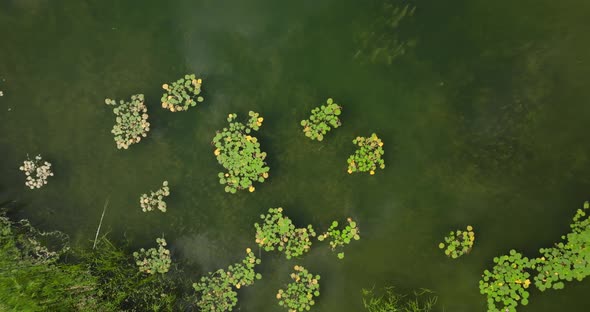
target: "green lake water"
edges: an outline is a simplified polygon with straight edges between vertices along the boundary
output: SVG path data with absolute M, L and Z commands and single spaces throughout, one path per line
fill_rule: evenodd
M 283 207 L 297 225 L 313 224 L 318 231 L 328 227 L 332 220 L 357 219 L 363 237 L 346 248 L 346 258 L 340 262 L 325 244 L 317 244 L 302 259 L 286 261 L 279 253 L 262 252 L 262 280 L 240 292 L 239 311 L 282 311 L 275 300 L 276 289 L 287 283 L 292 265 L 301 264 L 322 277 L 321 296 L 313 311 L 363 311 L 360 289 L 393 285 L 403 290 L 425 287 L 437 292 L 440 311 L 485 311 L 486 298 L 479 294 L 478 281 L 484 269 L 492 267 L 492 258 L 515 248 L 534 258 L 540 247 L 549 246 L 567 232 L 572 215 L 590 196 L 590 145 L 587 141 L 590 112 L 590 2 L 581 0 L 415 1 L 415 15 L 403 21 L 397 32 L 384 33 L 382 39 L 398 36 L 416 41 L 416 46 L 387 65 L 353 57 L 359 48 L 358 35 L 372 31 L 372 22 L 385 14 L 382 1 L 323 0 L 281 1 L 260 0 L 98 1 L 5 0 L 0 2 L 0 125 L 0 199 L 16 199 L 22 206 L 18 213 L 43 229 L 59 229 L 70 235 L 74 244 L 91 244 L 106 198 L 111 198 L 101 230 L 116 241 L 130 240 L 132 248 L 153 246 L 155 238 L 164 234 L 173 252 L 173 260 L 190 280 L 239 260 L 247 247 L 255 248 L 253 223 L 270 207 Z M 246 116 L 250 109 L 265 117 L 261 130 L 256 134 L 268 156 L 270 178 L 252 193 L 226 194 L 216 175 L 220 170 L 210 144 L 216 130 L 225 126 L 228 112 Z M 136 93 L 145 93 L 152 127 L 147 139 L 127 150 L 117 150 L 111 134 L 114 117 L 104 98 L 125 99 Z M 590 311 L 590 281 L 568 283 L 563 291 L 532 291 L 530 304 L 518 311 Z M 205 102 L 187 112 L 171 113 L 160 108 L 161 84 L 192 72 L 203 78 Z M 386 169 L 373 175 L 347 175 L 346 158 L 354 151 L 353 138 L 375 132 L 384 140 Z M 322 143 L 304 137 L 299 122 L 330 96 L 343 106 L 342 127 L 329 133 Z M 452 261 L 436 247 L 447 231 L 472 224 L 478 237 L 472 253 Z M 27 155 L 41 154 L 53 164 L 55 173 L 45 188 L 33 191 L 24 187 L 24 175 L 17 169 Z M 142 213 L 138 201 L 140 194 L 157 188 L 165 178 L 171 185 L 168 213 Z

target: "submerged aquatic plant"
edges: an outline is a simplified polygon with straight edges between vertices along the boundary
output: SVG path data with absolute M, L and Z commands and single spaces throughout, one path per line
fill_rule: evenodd
M 428 312 L 432 311 L 438 299 L 431 290 L 425 289 L 414 291 L 412 295 L 401 294 L 395 291 L 393 287 L 385 287 L 381 295 L 375 293 L 374 289 L 362 289 L 363 304 L 368 312 Z
M 349 244 L 353 240 L 360 240 L 360 233 L 356 223 L 351 218 L 347 218 L 348 225 L 345 226 L 343 230 L 338 229 L 339 222 L 333 221 L 328 231 L 318 236 L 318 240 L 321 241 L 325 240 L 326 238 L 329 239 L 330 246 L 333 251 L 340 247 Z M 339 259 L 344 259 L 344 251 L 337 254 Z
M 153 211 L 153 210 L 157 209 L 165 213 L 167 209 L 167 205 L 164 198 L 170 195 L 170 191 L 168 185 L 168 181 L 163 181 L 162 187 L 155 192 L 151 191 L 149 196 L 146 194 L 142 194 L 140 198 L 140 204 L 143 212 Z
M 470 252 L 474 244 L 475 236 L 472 225 L 468 225 L 464 231 L 460 230 L 452 231 L 444 238 L 444 242 L 439 243 L 439 249 L 445 249 L 445 254 L 451 258 L 455 259 L 461 256 Z
M 27 155 L 27 158 L 18 169 L 24 172 L 26 177 L 25 185 L 31 189 L 40 188 L 47 184 L 47 178 L 54 175 L 51 168 L 52 164 L 42 159 L 41 155 L 37 155 L 34 159 L 30 159 Z
M 252 285 L 254 281 L 261 278 L 260 273 L 255 273 L 254 269 L 256 265 L 260 264 L 260 259 L 257 259 L 251 249 L 247 247 L 246 252 L 246 256 L 241 263 L 230 265 L 227 270 L 220 269 L 214 272 L 211 272 L 206 276 L 201 277 L 200 281 L 193 284 L 193 287 L 198 294 L 197 306 L 203 311 L 210 311 L 214 312 L 231 311 L 237 303 L 237 293 L 235 289 Z
M 338 117 L 341 113 L 342 107 L 335 103 L 334 103 L 332 98 L 328 98 L 326 104 L 315 108 L 311 112 L 312 114 L 308 120 L 302 120 L 300 123 L 306 136 L 313 140 L 322 141 L 325 134 L 333 128 L 337 128 L 341 126 L 341 122 Z
M 197 102 L 203 102 L 204 98 L 200 95 L 201 91 L 202 79 L 196 78 L 194 74 L 186 75 L 178 80 L 170 84 L 163 84 L 162 87 L 166 92 L 163 94 L 161 99 L 162 107 L 171 111 L 174 112 L 186 111 L 190 107 L 196 106 Z
M 249 111 L 249 121 L 245 124 L 235 121 L 237 114 L 229 114 L 227 120 L 230 126 L 217 132 L 212 142 L 215 148 L 214 153 L 218 161 L 227 171 L 218 174 L 220 184 L 224 184 L 226 192 L 234 194 L 237 190 L 248 189 L 251 193 L 256 189 L 253 185 L 254 181 L 262 182 L 269 177 L 269 168 L 265 163 L 266 153 L 261 151 L 258 139 L 250 134 L 252 130 L 257 131 L 262 124 L 264 119 L 257 113 Z
M 412 5 L 408 4 L 401 6 L 389 3 L 386 3 L 383 7 L 383 13 L 377 18 L 373 19 L 373 23 L 368 31 L 361 32 L 357 34 L 357 42 L 360 46 L 354 57 L 374 63 L 383 63 L 391 65 L 396 58 L 405 54 L 410 49 L 416 45 L 416 40 L 402 38 L 400 31 L 400 25 L 406 24 L 407 18 L 413 17 L 416 7 Z
M 505 255 L 493 258 L 494 266 L 492 271 L 485 270 L 479 283 L 480 292 L 487 296 L 488 312 L 515 312 L 518 304 L 527 305 L 529 296 L 528 288 L 531 284 L 530 275 L 529 271 L 535 268 L 537 261 L 536 259 L 529 259 L 514 250 L 510 250 L 509 255 Z
M 359 147 L 355 152 L 355 153 L 348 158 L 348 173 L 350 174 L 356 172 L 369 172 L 372 176 L 378 167 L 384 170 L 385 166 L 382 156 L 384 154 L 383 143 L 379 137 L 374 133 L 369 137 L 358 137 L 352 141 L 353 143 Z
M 148 121 L 147 107 L 144 103 L 144 94 L 131 95 L 131 101 L 127 102 L 120 100 L 118 105 L 116 101 L 108 98 L 104 100 L 106 104 L 114 106 L 113 111 L 116 116 L 116 123 L 111 131 L 114 135 L 114 139 L 118 149 L 128 149 L 130 145 L 140 142 L 142 137 L 146 137 L 150 129 L 150 124 Z
M 310 224 L 305 228 L 296 228 L 290 218 L 282 215 L 283 209 L 279 208 L 270 208 L 267 214 L 259 216 L 264 221 L 262 225 L 255 223 L 256 233 L 256 243 L 266 251 L 278 250 L 284 252 L 287 259 L 300 256 L 309 251 L 312 244 L 311 238 L 317 235 Z
M 158 245 L 158 249 L 154 248 L 151 248 L 147 250 L 141 248 L 138 252 L 134 252 L 133 254 L 136 264 L 139 268 L 139 271 L 143 273 L 152 274 L 160 273 L 162 274 L 168 272 L 171 265 L 171 259 L 169 250 L 165 248 L 167 244 L 165 238 L 157 238 L 156 241 Z
M 276 297 L 280 305 L 288 309 L 289 312 L 308 311 L 315 303 L 314 298 L 319 297 L 320 293 L 319 291 L 320 287 L 319 282 L 320 278 L 319 274 L 314 276 L 310 273 L 303 266 L 295 265 L 294 268 L 294 272 L 290 276 L 293 282 L 289 283 L 286 290 L 279 289 Z
M 540 251 L 543 256 L 538 259 L 538 264 L 536 268 L 538 272 L 534 279 L 535 286 L 542 291 L 549 289 L 563 289 L 565 285 L 564 282 L 575 280 L 581 281 L 585 278 L 590 275 L 590 218 L 587 217 L 587 211 L 590 207 L 590 203 L 586 201 L 583 206 L 583 209 L 578 209 L 571 223 L 571 232 L 562 237 L 563 241 L 550 248 L 541 248 Z

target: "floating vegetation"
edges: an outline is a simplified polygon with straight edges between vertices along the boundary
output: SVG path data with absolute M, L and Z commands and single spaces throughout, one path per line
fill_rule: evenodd
M 353 240 L 360 240 L 360 233 L 356 223 L 351 218 L 347 218 L 348 226 L 347 224 L 343 230 L 338 229 L 339 222 L 333 221 L 328 231 L 318 236 L 318 240 L 321 241 L 325 240 L 326 238 L 330 240 L 329 241 L 330 246 L 333 251 L 340 247 L 343 247 L 348 244 Z M 339 259 L 344 259 L 344 252 L 341 252 L 337 255 Z
M 575 279 L 581 281 L 585 278 L 590 275 L 590 254 L 588 250 L 588 246 L 590 242 L 590 220 L 587 216 L 586 210 L 590 207 L 590 203 L 586 201 L 582 209 L 578 209 L 574 217 L 570 226 L 572 231 L 562 238 L 564 242 L 557 243 L 554 247 L 548 248 L 541 248 L 540 251 L 543 256 L 539 259 L 536 268 L 538 272 L 534 279 L 534 283 L 537 288 L 542 291 L 549 289 L 563 289 L 565 285 L 564 281 L 571 281 Z
M 264 119 L 257 113 L 249 111 L 249 121 L 245 124 L 234 121 L 238 116 L 235 114 L 229 114 L 227 120 L 229 123 L 229 127 L 217 132 L 212 143 L 215 147 L 214 154 L 219 162 L 227 171 L 218 174 L 220 184 L 225 185 L 225 191 L 234 194 L 239 190 L 248 189 L 251 193 L 256 189 L 252 184 L 256 181 L 262 183 L 269 175 L 269 168 L 265 163 L 266 153 L 261 151 L 258 139 L 250 134 L 252 130 L 258 131 Z
M 19 167 L 19 170 L 24 171 L 26 178 L 25 185 L 31 189 L 40 188 L 47 184 L 47 178 L 54 175 L 51 167 L 51 163 L 42 160 L 41 155 L 37 155 L 34 159 L 30 159 L 27 155 L 27 160 L 24 161 L 22 166 Z
M 171 265 L 170 251 L 165 248 L 167 244 L 165 238 L 157 238 L 156 241 L 158 245 L 158 249 L 154 248 L 151 248 L 146 251 L 145 249 L 141 248 L 138 252 L 134 252 L 133 254 L 136 264 L 139 268 L 139 271 L 143 273 L 152 274 L 160 273 L 162 274 L 168 272 Z
M 322 141 L 325 134 L 333 128 L 337 128 L 341 126 L 341 122 L 338 117 L 341 113 L 342 107 L 335 103 L 334 103 L 332 98 L 328 98 L 326 104 L 315 108 L 311 111 L 312 114 L 308 120 L 302 120 L 300 123 L 306 136 L 313 140 Z
M 518 304 L 527 305 L 529 296 L 528 288 L 531 284 L 530 275 L 528 270 L 536 268 L 537 259 L 530 260 L 514 250 L 510 250 L 509 255 L 505 255 L 492 259 L 495 264 L 492 271 L 485 270 L 479 283 L 480 292 L 487 296 L 488 312 L 515 312 Z
M 113 111 L 116 116 L 116 123 L 111 131 L 114 135 L 114 139 L 118 149 L 128 149 L 130 145 L 140 142 L 142 137 L 146 137 L 150 129 L 150 123 L 146 120 L 148 119 L 147 108 L 144 103 L 144 94 L 131 95 L 131 101 L 127 102 L 120 100 L 118 105 L 115 100 L 109 99 L 105 99 L 105 104 L 114 106 Z
M 372 63 L 382 63 L 391 65 L 396 58 L 403 55 L 410 49 L 416 46 L 416 41 L 412 39 L 406 39 L 401 36 L 400 31 L 400 25 L 406 24 L 408 18 L 413 17 L 416 7 L 409 4 L 399 6 L 391 3 L 386 3 L 383 7 L 383 14 L 373 19 L 373 22 L 368 31 L 361 32 L 357 34 L 356 42 L 360 46 L 354 57 L 358 59 L 366 60 Z
M 167 205 L 163 198 L 170 196 L 170 191 L 168 185 L 168 181 L 163 181 L 162 187 L 155 192 L 151 191 L 149 196 L 146 194 L 142 194 L 140 198 L 140 204 L 143 212 L 153 211 L 153 210 L 157 209 L 165 213 L 167 209 Z
M 474 244 L 475 234 L 471 225 L 468 225 L 465 231 L 457 230 L 455 232 L 451 231 L 448 236 L 444 237 L 444 242 L 439 243 L 439 249 L 445 249 L 445 254 L 451 258 L 455 259 L 461 256 L 470 252 Z
M 278 208 L 269 208 L 268 214 L 259 216 L 264 221 L 262 225 L 255 223 L 256 233 L 256 243 L 266 251 L 278 250 L 284 252 L 287 259 L 300 256 L 309 251 L 312 244 L 311 238 L 317 235 L 310 224 L 305 228 L 296 228 L 290 219 L 282 214 L 283 208 Z
M 186 111 L 190 107 L 196 106 L 197 102 L 203 102 L 204 98 L 200 95 L 201 91 L 202 79 L 197 79 L 194 74 L 186 75 L 178 80 L 170 84 L 163 84 L 162 87 L 166 92 L 163 94 L 161 99 L 162 107 L 171 111 L 174 112 Z
M 237 303 L 237 293 L 235 289 L 252 285 L 256 279 L 261 279 L 261 275 L 253 270 L 255 266 L 260 263 L 260 259 L 257 259 L 250 248 L 246 249 L 247 256 L 242 262 L 229 266 L 227 270 L 220 269 L 214 272 L 210 272 L 207 276 L 203 276 L 198 283 L 194 283 L 193 287 L 199 295 L 197 305 L 201 311 L 210 311 L 214 312 L 231 311 Z
M 291 273 L 291 278 L 294 282 L 289 283 L 286 290 L 279 289 L 276 297 L 278 300 L 280 305 L 288 309 L 289 312 L 308 311 L 315 304 L 314 297 L 318 297 L 320 294 L 319 290 L 320 286 L 319 284 L 320 276 L 318 275 L 313 276 L 308 270 L 301 266 L 295 264 L 294 269 L 295 272 Z
M 432 311 L 438 299 L 431 290 L 425 289 L 414 291 L 412 295 L 401 294 L 395 291 L 393 287 L 389 286 L 384 288 L 381 295 L 375 293 L 374 289 L 362 289 L 363 304 L 368 312 L 428 312 Z
M 382 156 L 384 154 L 383 143 L 374 132 L 370 137 L 358 137 L 352 141 L 356 145 L 360 148 L 355 151 L 355 153 L 348 158 L 348 173 L 350 174 L 356 172 L 369 172 L 372 176 L 378 167 L 384 170 L 385 166 Z

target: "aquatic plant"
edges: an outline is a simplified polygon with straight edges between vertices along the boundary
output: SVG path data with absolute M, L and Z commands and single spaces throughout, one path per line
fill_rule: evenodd
M 400 26 L 406 23 L 408 18 L 413 17 L 416 7 L 412 5 L 408 4 L 401 6 L 389 3 L 383 5 L 383 11 L 379 16 L 374 18 L 369 30 L 356 34 L 356 41 L 360 46 L 354 57 L 359 59 L 366 60 L 372 63 L 383 63 L 391 65 L 396 58 L 403 55 L 410 49 L 416 45 L 416 41 L 412 39 L 406 39 L 401 36 L 400 31 Z
M 319 274 L 314 276 L 310 273 L 303 266 L 295 265 L 294 268 L 294 272 L 290 276 L 293 282 L 289 283 L 286 290 L 279 289 L 276 297 L 280 306 L 287 308 L 289 312 L 305 311 L 310 309 L 315 303 L 314 298 L 320 295 L 319 291 L 320 287 L 319 282 L 320 278 Z
M 229 114 L 227 119 L 229 126 L 220 131 L 217 131 L 212 143 L 215 147 L 214 154 L 219 162 L 227 171 L 218 174 L 220 184 L 225 185 L 225 191 L 229 193 L 235 194 L 237 190 L 248 189 L 251 193 L 256 189 L 252 184 L 256 181 L 262 183 L 269 177 L 269 168 L 264 161 L 266 157 L 266 153 L 261 151 L 258 139 L 250 134 L 252 130 L 257 131 L 262 124 L 264 119 L 257 113 L 249 111 L 249 119 L 246 124 L 235 121 L 237 114 Z
M 341 126 L 341 122 L 338 117 L 341 113 L 342 107 L 335 103 L 334 103 L 332 98 L 328 98 L 326 104 L 315 108 L 311 112 L 312 114 L 308 120 L 302 120 L 300 124 L 303 128 L 304 135 L 313 140 L 322 141 L 325 134 L 333 128 L 337 128 Z
M 200 95 L 201 91 L 202 79 L 196 78 L 194 74 L 186 75 L 176 81 L 171 83 L 171 85 L 167 84 L 163 84 L 162 87 L 166 92 L 163 94 L 161 99 L 162 107 L 171 111 L 174 112 L 186 111 L 190 107 L 196 106 L 197 102 L 203 102 L 204 98 Z
M 309 251 L 312 244 L 311 238 L 317 235 L 310 224 L 305 228 L 296 228 L 290 218 L 282 215 L 283 209 L 279 208 L 270 208 L 267 214 L 259 216 L 264 221 L 261 226 L 257 223 L 254 224 L 256 231 L 256 243 L 266 251 L 278 250 L 284 252 L 287 259 L 300 256 Z
M 210 311 L 214 312 L 231 311 L 237 303 L 237 293 L 235 289 L 252 285 L 256 279 L 261 279 L 260 273 L 255 273 L 254 268 L 257 264 L 260 264 L 260 259 L 257 259 L 251 249 L 247 247 L 246 252 L 246 256 L 241 263 L 230 265 L 227 270 L 220 269 L 214 272 L 211 272 L 206 276 L 201 277 L 200 281 L 193 284 L 193 287 L 199 295 L 197 302 L 197 306 L 203 311 Z
M 439 249 L 445 249 L 445 254 L 451 258 L 455 259 L 461 256 L 470 252 L 474 244 L 475 236 L 472 225 L 468 225 L 464 231 L 456 230 L 455 232 L 451 231 L 448 236 L 444 237 L 444 242 L 439 243 Z
M 382 156 L 384 154 L 383 143 L 379 137 L 374 133 L 369 137 L 358 137 L 351 142 L 359 147 L 355 152 L 355 153 L 348 158 L 348 173 L 350 174 L 356 172 L 369 172 L 372 176 L 377 168 L 378 167 L 384 170 L 385 166 Z
M 550 248 L 541 248 L 540 252 L 543 256 L 538 259 L 538 263 L 536 267 L 538 273 L 534 278 L 534 283 L 537 288 L 542 291 L 549 289 L 563 289 L 565 285 L 565 281 L 569 282 L 575 279 L 581 281 L 585 278 L 590 275 L 590 251 L 588 247 L 590 244 L 590 218 L 588 218 L 586 210 L 590 208 L 590 204 L 587 200 L 581 209 L 577 210 L 570 225 L 571 232 L 562 237 L 563 241 Z
M 534 269 L 537 263 L 536 259 L 529 259 L 514 250 L 510 250 L 509 255 L 505 255 L 493 258 L 494 266 L 492 271 L 485 270 L 479 283 L 480 293 L 487 296 L 488 312 L 515 312 L 518 304 L 527 305 L 529 296 L 528 289 L 531 283 L 529 270 Z
M 146 194 L 142 194 L 140 198 L 140 204 L 143 212 L 152 211 L 157 209 L 165 213 L 167 209 L 167 205 L 163 198 L 170 195 L 170 191 L 168 185 L 168 181 L 163 181 L 162 187 L 155 192 L 151 191 L 149 196 Z
M 116 101 L 108 98 L 104 100 L 107 105 L 115 106 L 112 111 L 116 116 L 116 123 L 111 131 L 113 134 L 118 149 L 128 149 L 130 145 L 140 142 L 142 137 L 146 137 L 150 129 L 150 124 L 148 121 L 147 107 L 144 103 L 144 94 L 131 95 L 131 101 L 127 102 L 120 100 L 118 105 Z
M 140 272 L 149 274 L 164 273 L 168 272 L 171 265 L 171 259 L 169 250 L 165 248 L 167 244 L 165 238 L 157 238 L 156 241 L 158 245 L 158 249 L 152 248 L 146 250 L 142 247 L 138 252 L 134 252 L 133 255 Z
M 324 233 L 318 236 L 318 241 L 323 241 L 328 237 L 330 246 L 333 251 L 340 247 L 349 244 L 353 240 L 360 240 L 360 233 L 356 223 L 351 218 L 347 218 L 348 225 L 346 225 L 342 230 L 338 229 L 339 222 L 333 221 L 327 232 Z M 341 252 L 337 255 L 339 259 L 344 259 L 344 252 Z
M 431 290 L 425 289 L 416 290 L 411 294 L 413 295 L 401 294 L 395 291 L 393 287 L 389 286 L 384 288 L 381 292 L 381 296 L 375 293 L 374 288 L 370 289 L 362 289 L 363 304 L 366 310 L 370 312 L 428 312 L 432 311 L 438 299 Z
M 41 155 L 37 155 L 34 159 L 30 159 L 27 155 L 27 158 L 19 168 L 19 170 L 24 171 L 26 178 L 25 185 L 31 189 L 40 188 L 47 184 L 47 178 L 54 175 L 51 167 L 51 163 L 42 160 Z

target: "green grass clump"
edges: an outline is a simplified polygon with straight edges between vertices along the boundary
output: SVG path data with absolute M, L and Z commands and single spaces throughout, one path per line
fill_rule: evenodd
M 140 204 L 143 212 L 153 211 L 153 210 L 157 209 L 165 213 L 167 209 L 167 205 L 163 198 L 170 196 L 170 191 L 168 185 L 168 181 L 164 181 L 161 188 L 155 192 L 151 191 L 149 196 L 146 194 L 142 194 L 140 198 Z
M 204 98 L 200 96 L 201 90 L 202 80 L 196 78 L 194 74 L 186 75 L 178 80 L 170 84 L 172 85 L 164 84 L 161 86 L 166 92 L 163 94 L 161 99 L 162 107 L 171 111 L 174 112 L 186 111 L 190 107 L 196 106 L 197 102 L 203 102 Z
M 207 276 L 203 276 L 199 282 L 193 284 L 193 287 L 199 296 L 196 304 L 201 311 L 207 311 L 218 312 L 231 311 L 237 304 L 237 292 L 235 289 L 252 285 L 257 279 L 261 279 L 261 275 L 254 271 L 255 266 L 260 264 L 260 259 L 257 259 L 251 249 L 247 247 L 246 251 L 247 255 L 240 263 L 230 265 L 227 270 L 220 269 L 214 272 L 210 272 Z
M 333 128 L 335 129 L 341 126 L 341 122 L 338 117 L 341 113 L 342 107 L 335 103 L 334 103 L 332 98 L 327 98 L 327 105 L 323 105 L 315 108 L 311 111 L 312 114 L 308 120 L 302 120 L 300 124 L 303 128 L 304 135 L 313 140 L 322 141 L 325 134 Z
M 356 223 L 351 218 L 347 218 L 348 225 L 345 226 L 344 229 L 338 229 L 339 222 L 333 221 L 328 231 L 318 236 L 318 240 L 322 241 L 326 239 L 329 239 L 330 246 L 333 251 L 340 247 L 343 247 L 348 244 L 353 240 L 360 240 L 360 233 Z M 344 251 L 337 254 L 339 259 L 344 259 Z
M 114 139 L 118 149 L 128 149 L 130 145 L 140 142 L 142 137 L 146 137 L 150 129 L 150 123 L 146 120 L 148 119 L 147 108 L 144 102 L 144 94 L 131 95 L 131 101 L 127 102 L 120 100 L 118 104 L 115 100 L 109 99 L 105 99 L 105 104 L 114 106 L 113 111 L 116 116 L 116 123 L 111 131 L 114 135 Z
M 444 237 L 444 242 L 439 243 L 439 249 L 445 249 L 445 254 L 451 258 L 455 259 L 461 256 L 470 252 L 474 244 L 475 236 L 472 226 L 468 225 L 465 231 L 457 230 L 455 232 L 451 231 L 448 236 Z
M 389 286 L 384 288 L 381 295 L 376 294 L 374 289 L 362 289 L 363 305 L 368 312 L 428 312 L 432 311 L 439 297 L 433 295 L 433 292 L 427 289 L 421 289 L 417 291 L 414 291 L 412 295 L 401 294 L 395 291 L 393 287 Z
M 320 294 L 319 290 L 320 286 L 319 284 L 320 276 L 318 275 L 313 276 L 308 270 L 301 266 L 295 265 L 293 270 L 296 272 L 291 273 L 292 282 L 288 284 L 286 290 L 279 289 L 276 297 L 280 305 L 288 309 L 289 312 L 308 311 L 315 304 L 314 297 L 318 297 Z
M 136 264 L 139 268 L 140 272 L 148 274 L 154 274 L 158 273 L 162 274 L 168 272 L 171 265 L 171 259 L 169 250 L 164 247 L 167 245 L 165 238 L 157 238 L 156 241 L 158 245 L 158 249 L 152 248 L 146 250 L 142 248 L 138 252 L 134 252 L 133 254 Z
M 266 251 L 278 250 L 284 252 L 287 259 L 300 256 L 309 251 L 312 244 L 311 238 L 317 235 L 310 224 L 305 228 L 296 228 L 290 219 L 282 214 L 283 208 L 278 208 L 269 208 L 268 214 L 259 216 L 264 220 L 262 226 L 255 222 L 256 234 L 256 243 Z
M 227 119 L 229 126 L 216 133 L 212 143 L 215 147 L 214 154 L 219 162 L 227 171 L 218 174 L 220 184 L 225 185 L 225 191 L 234 194 L 239 190 L 248 189 L 251 193 L 255 190 L 253 183 L 257 181 L 261 183 L 267 179 L 269 174 L 269 168 L 265 163 L 266 153 L 261 151 L 259 142 L 256 137 L 249 135 L 252 130 L 257 131 L 262 124 L 263 118 L 257 113 L 249 111 L 249 121 L 245 124 L 234 121 L 238 116 L 235 114 L 229 114 Z
M 374 133 L 369 137 L 358 137 L 352 141 L 356 145 L 359 147 L 355 152 L 355 153 L 348 158 L 348 173 L 350 174 L 356 172 L 369 172 L 372 176 L 377 168 L 378 167 L 384 170 L 385 166 L 382 156 L 384 154 L 383 143 L 379 137 Z
M 533 259 L 530 260 L 514 250 L 510 250 L 509 255 L 505 255 L 493 258 L 494 266 L 492 271 L 485 270 L 479 283 L 480 292 L 487 296 L 488 312 L 515 312 L 518 305 L 527 305 L 529 296 L 528 288 L 531 284 L 531 276 L 528 271 L 535 268 L 537 260 Z
M 590 207 L 590 203 L 586 201 L 582 209 L 578 209 L 574 217 L 570 226 L 573 231 L 562 237 L 563 241 L 550 248 L 541 248 L 540 251 L 543 256 L 538 259 L 538 264 L 536 268 L 538 272 L 534 279 L 535 286 L 542 291 L 549 289 L 563 289 L 565 285 L 564 281 L 568 282 L 574 280 L 582 281 L 585 278 L 590 275 L 590 250 L 588 247 L 590 244 L 590 220 L 587 216 L 586 210 Z

